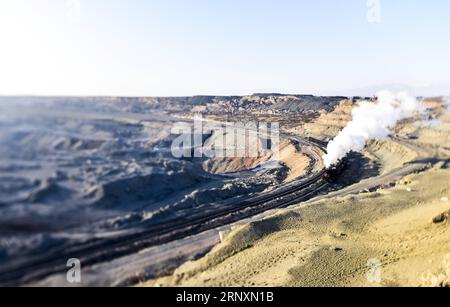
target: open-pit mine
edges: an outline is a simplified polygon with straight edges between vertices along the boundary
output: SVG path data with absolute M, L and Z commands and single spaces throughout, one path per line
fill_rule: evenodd
M 448 285 L 450 253 L 449 203 L 450 118 L 446 97 L 422 98 L 384 93 L 377 97 L 318 97 L 307 95 L 261 94 L 227 97 L 208 96 L 167 98 L 65 97 L 0 97 L 0 286 L 50 286 L 67 285 L 67 260 L 78 259 L 82 265 L 82 286 L 188 286 L 409 285 Z M 383 268 L 383 282 L 367 278 L 368 266 L 374 263 Z M 358 114 L 368 111 L 381 117 L 358 122 Z M 382 107 L 396 116 L 386 121 Z M 197 129 L 199 117 L 207 129 Z

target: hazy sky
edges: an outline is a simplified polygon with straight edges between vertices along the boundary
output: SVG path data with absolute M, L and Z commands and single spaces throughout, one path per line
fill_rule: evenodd
M 406 84 L 416 87 L 444 87 L 450 84 L 450 0 L 381 0 L 381 22 L 370 23 L 367 18 L 367 0 L 100 0 L 0 0 L 0 94 L 71 95 L 111 95 L 144 96 L 212 94 L 249 94 L 255 92 L 309 93 L 322 94 L 383 84 Z

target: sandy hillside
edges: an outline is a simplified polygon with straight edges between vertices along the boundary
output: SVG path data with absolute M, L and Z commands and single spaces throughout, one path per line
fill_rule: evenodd
M 380 165 L 379 174 L 333 194 L 315 199 L 303 204 L 279 211 L 276 215 L 241 227 L 230 234 L 206 256 L 194 262 L 186 263 L 171 276 L 149 282 L 145 285 L 222 286 L 445 286 L 450 286 L 450 171 L 448 167 L 450 152 L 447 141 L 450 135 L 450 119 L 442 107 L 442 100 L 426 101 L 433 115 L 425 123 L 418 119 L 402 122 L 390 140 L 371 142 L 363 154 Z M 323 115 L 317 119 L 318 126 L 311 125 L 311 134 L 324 136 L 339 131 L 338 127 L 347 121 L 351 108 L 341 105 L 334 114 Z M 325 127 L 325 118 L 339 118 Z

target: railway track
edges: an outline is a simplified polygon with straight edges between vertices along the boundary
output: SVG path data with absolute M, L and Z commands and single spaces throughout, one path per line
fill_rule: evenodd
M 159 224 L 119 237 L 111 239 L 99 239 L 63 249 L 50 251 L 46 254 L 34 259 L 17 263 L 4 268 L 0 268 L 0 286 L 14 286 L 26 284 L 67 270 L 66 261 L 71 258 L 76 258 L 80 260 L 84 267 L 111 260 L 138 252 L 146 248 L 174 241 L 241 220 L 272 209 L 285 207 L 300 202 L 317 193 L 329 184 L 324 178 L 325 169 L 301 181 L 280 188 L 273 192 L 266 195 L 257 196 L 239 203 L 214 212 L 201 215 L 191 216 L 187 219 L 182 219 L 170 224 Z M 309 139 L 303 142 L 323 148 L 325 143 L 313 139 Z

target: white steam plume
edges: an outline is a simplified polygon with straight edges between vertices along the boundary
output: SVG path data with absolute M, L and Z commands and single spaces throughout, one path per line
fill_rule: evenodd
M 324 157 L 324 163 L 327 168 L 335 164 L 352 151 L 361 151 L 369 140 L 374 139 L 383 139 L 389 136 L 391 129 L 401 120 L 412 116 L 421 109 L 421 104 L 416 98 L 404 93 L 395 94 L 387 91 L 378 92 L 378 100 L 376 103 L 368 102 L 364 102 L 352 111 L 352 121 L 341 131 L 337 137 L 328 144 L 327 153 Z

